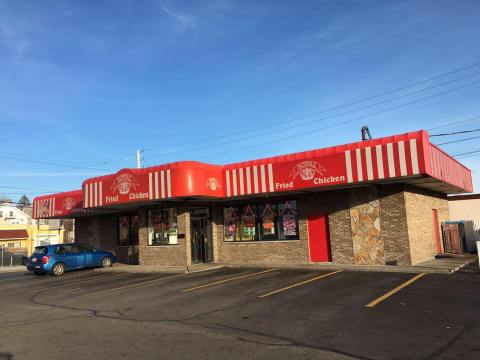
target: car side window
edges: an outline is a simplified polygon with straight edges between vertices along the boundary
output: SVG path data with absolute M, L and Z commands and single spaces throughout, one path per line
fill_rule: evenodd
M 80 250 L 74 245 L 63 245 L 59 253 L 62 254 L 73 254 L 80 253 Z
M 76 247 L 78 247 L 79 251 L 82 252 L 91 252 L 92 250 L 92 249 L 88 247 L 81 244 L 77 244 Z

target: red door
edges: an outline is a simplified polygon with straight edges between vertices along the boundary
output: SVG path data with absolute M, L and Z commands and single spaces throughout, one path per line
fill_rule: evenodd
M 433 221 L 435 240 L 436 244 L 436 248 L 437 254 L 438 254 L 442 253 L 440 237 L 439 230 L 438 214 L 437 209 L 432 209 L 433 211 Z
M 309 243 L 310 261 L 315 262 L 331 262 L 331 254 L 329 234 L 328 221 L 328 215 L 324 213 L 319 213 L 308 217 L 308 233 Z

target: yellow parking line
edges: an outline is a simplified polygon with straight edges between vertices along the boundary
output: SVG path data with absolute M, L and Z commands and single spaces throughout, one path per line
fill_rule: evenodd
M 425 273 L 420 273 L 402 284 L 393 289 L 385 294 L 374 300 L 365 306 L 369 308 L 372 308 L 378 304 L 396 293 L 402 289 L 416 281 L 425 275 L 427 274 Z
M 250 277 L 274 271 L 277 269 L 268 269 L 270 270 L 266 270 L 249 274 L 234 277 L 221 280 L 209 283 L 208 283 L 193 287 L 182 290 L 182 292 L 186 292 L 202 288 L 224 283 L 231 281 Z
M 63 280 L 69 278 L 69 279 L 73 278 L 77 278 L 81 277 L 82 278 L 92 274 L 88 273 L 85 273 L 83 274 L 70 275 L 66 274 L 64 275 L 60 278 L 54 278 L 52 277 L 48 279 L 27 279 L 27 281 L 23 282 L 19 282 L 12 284 L 0 284 L 0 289 L 11 288 L 19 287 L 33 284 L 46 283 L 46 284 L 53 283 L 56 281 Z
M 185 276 L 187 274 L 177 274 L 175 275 L 169 276 L 158 279 L 155 279 L 136 283 L 119 287 L 115 288 L 102 290 L 85 294 L 85 296 L 93 295 L 96 294 L 109 292 L 118 290 L 137 286 L 149 283 L 159 282 L 160 281 L 181 276 Z
M 290 289 L 296 287 L 315 281 L 341 272 L 344 270 L 338 270 L 336 271 L 325 274 L 306 280 L 290 285 L 280 289 L 269 292 L 259 296 L 259 298 L 262 298 L 270 296 Z
M 48 290 L 66 287 L 70 286 L 75 285 L 92 282 L 107 279 L 118 277 L 126 275 L 130 275 L 127 273 L 120 273 L 122 274 L 118 274 L 104 277 L 100 277 L 92 279 L 80 281 L 62 285 L 50 287 L 34 290 L 30 291 L 33 293 Z

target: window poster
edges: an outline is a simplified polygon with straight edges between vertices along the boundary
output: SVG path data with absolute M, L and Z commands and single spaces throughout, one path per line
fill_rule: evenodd
M 263 219 L 263 229 L 264 235 L 273 235 L 275 234 L 274 217 L 273 215 L 265 215 Z
M 235 222 L 235 221 L 230 220 L 226 227 L 227 231 L 227 235 L 228 237 L 232 237 L 236 235 L 237 233 L 237 226 Z
M 255 236 L 255 215 L 250 205 L 248 205 L 246 209 L 244 214 L 242 215 L 243 225 L 243 234 L 246 236 Z
M 262 224 L 263 232 L 264 235 L 274 235 L 275 233 L 275 213 L 272 209 L 270 205 L 267 203 L 261 216 L 262 220 Z
M 296 218 L 294 215 L 286 214 L 282 216 L 284 217 L 282 222 L 284 234 L 286 236 L 296 236 L 297 234 L 297 227 Z
M 243 229 L 244 235 L 249 236 L 254 236 L 255 234 L 255 217 L 253 216 L 244 216 L 243 219 L 244 225 Z

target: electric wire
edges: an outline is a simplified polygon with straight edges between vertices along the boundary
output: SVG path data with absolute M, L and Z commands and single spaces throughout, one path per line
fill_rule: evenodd
M 455 132 L 446 133 L 440 134 L 436 134 L 430 135 L 430 137 L 434 137 L 449 136 L 453 135 L 469 133 L 473 132 L 477 132 L 480 131 L 480 129 L 475 129 L 471 130 L 467 130 Z
M 480 62 L 478 62 L 465 66 L 419 81 L 374 95 L 349 102 L 308 114 L 273 123 L 260 126 L 261 127 L 252 128 L 240 131 L 208 138 L 159 147 L 150 147 L 144 148 L 145 151 L 149 151 L 159 149 L 166 149 L 174 147 L 177 147 L 210 141 L 234 136 L 268 128 L 272 128 L 272 126 L 277 126 L 290 123 L 294 121 L 300 120 L 327 112 L 336 110 L 371 100 L 410 88 L 429 82 L 469 69 L 479 66 Z
M 294 134 L 264 142 L 240 147 L 234 149 L 203 155 L 205 156 L 197 156 L 194 158 L 199 159 L 213 157 L 225 154 L 265 145 L 278 142 L 319 132 L 332 128 L 338 127 L 343 125 L 362 120 L 394 110 L 425 101 L 469 87 L 479 84 L 479 80 L 454 88 L 442 91 L 419 99 L 414 100 L 392 107 L 384 109 L 383 110 L 360 117 L 352 119 L 346 120 L 319 128 L 310 130 L 296 134 Z
M 405 94 L 401 95 L 368 105 L 318 119 L 311 120 L 298 124 L 274 130 L 270 130 L 256 134 L 251 134 L 245 137 L 229 140 L 224 142 L 183 150 L 156 155 L 148 156 L 144 157 L 150 159 L 167 157 L 180 154 L 187 153 L 198 150 L 202 150 L 244 141 L 256 138 L 302 127 L 327 120 L 336 118 L 353 113 L 375 107 L 380 105 L 424 92 L 439 87 L 463 80 L 475 76 L 480 75 L 480 71 L 463 77 L 451 80 Z
M 476 136 L 474 137 L 465 138 L 451 141 L 435 144 L 438 146 L 450 144 L 466 141 L 480 138 L 480 136 Z

